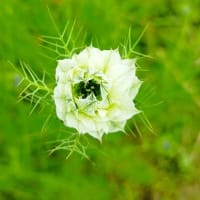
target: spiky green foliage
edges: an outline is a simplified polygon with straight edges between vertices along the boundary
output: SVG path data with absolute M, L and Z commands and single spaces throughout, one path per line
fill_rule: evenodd
M 59 150 L 59 151 L 62 150 L 69 152 L 68 153 L 66 157 L 67 160 L 73 153 L 77 153 L 83 157 L 89 160 L 90 160 L 86 152 L 87 146 L 89 144 L 85 145 L 81 139 L 81 135 L 80 135 L 75 132 L 76 133 L 71 133 L 71 135 L 67 138 L 60 140 L 53 141 L 48 143 L 54 146 L 54 147 L 49 150 L 49 155 L 50 155 Z
M 76 52 L 84 48 L 86 44 L 85 43 L 86 34 L 81 28 L 77 28 L 76 26 L 76 22 L 75 20 L 71 22 L 69 19 L 62 31 L 60 31 L 55 20 L 52 15 L 50 10 L 48 8 L 50 18 L 56 33 L 56 36 L 43 35 L 41 39 L 41 46 L 51 52 L 55 55 L 55 57 L 53 56 L 49 57 L 48 55 L 44 55 L 51 59 L 55 60 L 63 58 L 70 57 Z
M 124 42 L 120 44 L 120 46 L 122 49 L 122 56 L 125 58 L 129 58 L 135 56 L 133 57 L 137 56 L 140 57 L 144 58 L 142 57 L 152 58 L 151 56 L 147 55 L 146 55 L 135 50 L 136 47 L 141 39 L 148 28 L 148 24 L 143 30 L 141 33 L 133 43 L 132 27 L 129 27 L 128 33 L 124 40 Z
M 52 88 L 51 88 L 46 84 L 45 73 L 44 71 L 43 74 L 41 78 L 35 73 L 31 67 L 24 62 L 22 61 L 20 61 L 20 70 L 11 63 L 17 71 L 20 77 L 20 80 L 16 86 L 20 88 L 20 92 L 18 98 L 18 102 L 23 101 L 27 101 L 31 103 L 32 104 L 32 108 L 30 112 L 30 116 L 34 110 L 39 106 L 44 106 L 49 104 L 52 103 L 51 100 L 51 96 L 53 92 Z

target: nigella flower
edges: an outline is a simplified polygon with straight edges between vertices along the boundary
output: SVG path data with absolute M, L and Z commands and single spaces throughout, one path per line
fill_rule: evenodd
M 122 59 L 119 53 L 118 49 L 114 50 L 101 50 L 91 46 L 86 48 L 78 54 L 74 54 L 71 58 L 64 59 L 58 61 L 58 65 L 56 71 L 57 86 L 55 87 L 53 96 L 56 106 L 56 112 L 59 119 L 63 121 L 66 126 L 75 128 L 81 134 L 88 134 L 100 140 L 104 134 L 119 131 L 123 131 L 127 120 L 138 113 L 140 112 L 135 106 L 133 101 L 137 94 L 141 84 L 141 81 L 137 78 L 136 73 L 135 59 Z

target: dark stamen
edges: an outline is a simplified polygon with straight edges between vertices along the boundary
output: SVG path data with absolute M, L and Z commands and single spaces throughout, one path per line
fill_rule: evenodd
M 84 99 L 88 97 L 89 95 L 93 93 L 97 99 L 98 100 L 102 100 L 101 94 L 100 85 L 96 80 L 92 79 L 86 82 L 82 81 L 79 81 L 81 82 L 75 84 L 73 88 L 74 90 L 74 92 L 77 97 L 77 98 Z

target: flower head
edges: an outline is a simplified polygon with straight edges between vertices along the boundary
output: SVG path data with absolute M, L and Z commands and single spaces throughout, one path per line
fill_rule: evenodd
M 135 59 L 122 59 L 118 50 L 102 50 L 92 47 L 87 47 L 78 54 L 74 54 L 71 58 L 59 60 L 56 72 L 57 85 L 54 90 L 54 98 L 56 106 L 56 111 L 58 118 L 62 120 L 66 126 L 76 128 L 80 134 L 85 134 L 87 133 L 100 140 L 105 132 L 105 134 L 112 132 L 123 131 L 127 120 L 140 111 L 135 108 L 133 100 L 137 94 L 141 84 L 141 82 L 136 75 Z

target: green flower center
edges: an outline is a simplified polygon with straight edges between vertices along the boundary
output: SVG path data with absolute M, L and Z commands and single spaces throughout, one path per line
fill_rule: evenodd
M 86 81 L 88 82 L 81 81 L 78 83 L 74 84 L 73 89 L 74 89 L 74 93 L 77 98 L 84 99 L 88 97 L 89 95 L 93 94 L 97 99 L 98 100 L 102 100 L 101 93 L 100 85 L 96 80 L 92 79 L 90 80 Z

